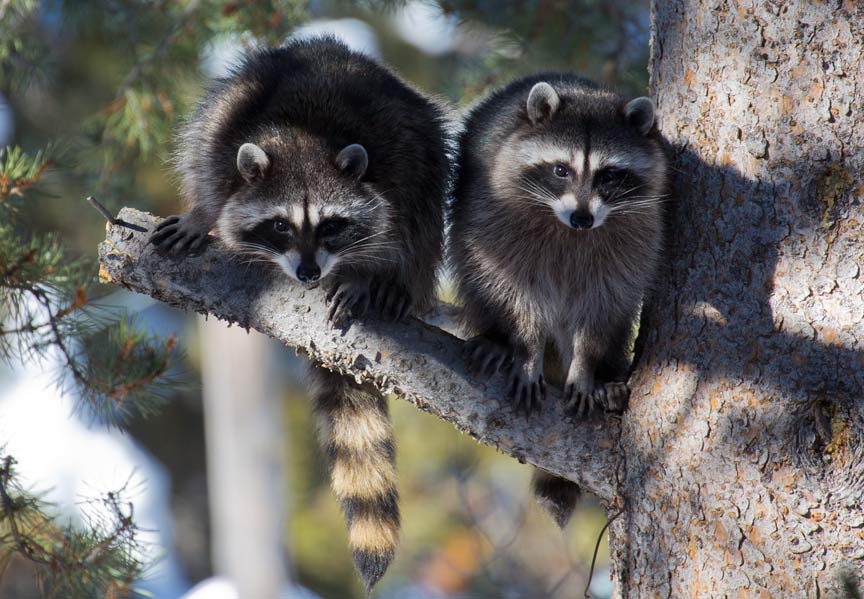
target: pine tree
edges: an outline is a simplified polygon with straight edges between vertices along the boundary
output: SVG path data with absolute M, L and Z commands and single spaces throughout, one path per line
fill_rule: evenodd
M 53 10 L 67 28 L 85 31 L 96 26 L 107 47 L 121 48 L 113 96 L 106 104 L 96 107 L 72 139 L 49 139 L 44 147 L 31 150 L 16 145 L 0 149 L 0 359 L 11 366 L 30 361 L 60 361 L 64 368 L 56 374 L 61 391 L 72 393 L 108 426 L 122 426 L 132 419 L 156 413 L 177 381 L 172 366 L 179 356 L 175 337 L 159 338 L 146 334 L 122 311 L 99 304 L 94 255 L 79 259 L 64 247 L 57 234 L 35 234 L 32 221 L 40 206 L 50 202 L 50 175 L 79 179 L 101 191 L 123 191 L 123 171 L 134 161 L 159 161 L 158 150 L 168 145 L 181 91 L 204 40 L 223 34 L 247 31 L 249 38 L 275 44 L 303 17 L 301 2 L 222 2 L 191 0 L 187 2 L 119 3 L 106 8 L 102 3 L 70 2 L 43 7 L 36 0 L 0 1 L 0 93 L 13 102 L 34 86 L 50 85 L 55 61 L 43 18 Z M 0 576 L 16 554 L 34 564 L 44 597 L 72 598 L 128 596 L 145 571 L 132 506 L 119 488 L 96 499 L 82 527 L 59 522 L 47 502 L 23 488 L 16 474 L 16 457 L 6 454 L 0 438 Z

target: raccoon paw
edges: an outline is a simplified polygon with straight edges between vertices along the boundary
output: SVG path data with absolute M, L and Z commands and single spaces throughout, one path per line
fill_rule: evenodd
M 605 387 L 589 388 L 589 386 L 578 381 L 565 384 L 562 399 L 564 403 L 564 409 L 569 412 L 580 418 L 585 418 L 589 416 L 597 406 L 602 406 L 605 401 L 606 393 Z
M 160 254 L 193 255 L 199 252 L 206 244 L 209 238 L 208 234 L 210 227 L 199 220 L 192 217 L 188 214 L 177 216 L 170 216 L 158 223 L 148 242 L 152 244 Z
M 380 280 L 373 283 L 371 297 L 371 307 L 381 320 L 388 321 L 402 321 L 410 314 L 413 307 L 413 298 L 410 292 L 399 282 L 391 280 Z
M 324 301 L 329 304 L 328 319 L 335 326 L 340 327 L 347 326 L 354 318 L 361 318 L 366 314 L 370 301 L 368 284 L 358 281 L 343 281 L 333 285 L 328 291 Z
M 539 409 L 540 402 L 545 400 L 546 390 L 545 380 L 541 374 L 535 378 L 528 375 L 520 369 L 514 368 L 511 374 L 510 385 L 510 398 L 514 402 L 514 406 L 517 411 L 522 410 L 526 417 L 530 416 L 535 410 Z
M 606 411 L 618 413 L 622 413 L 626 408 L 627 402 L 629 398 L 630 390 L 626 382 L 609 382 L 604 385 L 605 389 L 605 402 L 604 407 Z
M 463 347 L 463 355 L 466 360 L 469 371 L 476 377 L 487 380 L 512 362 L 512 356 L 507 348 L 483 336 L 476 336 L 466 341 Z

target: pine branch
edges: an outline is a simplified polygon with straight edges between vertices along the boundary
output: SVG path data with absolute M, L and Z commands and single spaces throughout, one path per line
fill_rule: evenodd
M 146 242 L 149 235 L 109 224 L 106 241 L 99 246 L 102 279 L 148 295 L 182 309 L 193 310 L 261 331 L 332 369 L 371 384 L 383 392 L 391 393 L 450 423 L 463 432 L 514 457 L 571 480 L 608 501 L 615 497 L 615 480 L 621 459 L 616 449 L 620 423 L 615 416 L 607 416 L 603 422 L 584 422 L 571 419 L 559 408 L 557 391 L 552 390 L 542 413 L 527 420 L 504 399 L 504 384 L 498 379 L 484 385 L 465 372 L 461 355 L 462 342 L 442 329 L 413 319 L 410 323 L 355 323 L 346 331 L 333 330 L 327 325 L 323 289 L 306 289 L 288 281 L 283 275 L 258 264 L 243 263 L 214 244 L 201 256 L 175 260 L 159 257 Z M 127 208 L 119 214 L 124 221 L 152 230 L 159 218 Z M 447 309 L 441 306 L 426 320 L 447 328 Z
M 61 526 L 47 512 L 50 507 L 38 498 L 22 489 L 16 478 L 14 458 L 0 453 L 0 563 L 12 553 L 17 553 L 35 565 L 45 597 L 119 597 L 128 595 L 135 581 L 142 576 L 146 565 L 140 561 L 141 545 L 137 538 L 138 530 L 133 519 L 132 504 L 123 500 L 124 489 L 107 493 L 99 499 L 88 502 L 89 513 L 85 512 L 85 527 Z

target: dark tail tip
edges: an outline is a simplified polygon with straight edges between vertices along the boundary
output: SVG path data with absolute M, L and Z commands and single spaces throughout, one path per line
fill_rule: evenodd
M 375 585 L 385 573 L 394 556 L 394 552 L 374 552 L 358 550 L 354 550 L 352 554 L 355 565 L 363 580 L 365 585 L 367 594 L 370 593 Z
M 570 519 L 581 494 L 581 490 L 577 484 L 571 481 L 557 477 L 541 471 L 535 471 L 532 481 L 532 490 L 539 505 L 551 515 L 560 528 L 564 528 Z

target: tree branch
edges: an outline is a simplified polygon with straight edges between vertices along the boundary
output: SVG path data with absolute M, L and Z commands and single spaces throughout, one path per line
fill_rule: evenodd
M 203 255 L 177 260 L 158 256 L 147 243 L 148 234 L 108 223 L 106 240 L 99 245 L 100 278 L 155 298 L 177 308 L 204 313 L 257 330 L 309 356 L 330 369 L 370 383 L 384 393 L 391 393 L 450 423 L 463 432 L 518 459 L 579 483 L 587 490 L 610 502 L 616 496 L 616 480 L 621 461 L 618 443 L 620 424 L 615 416 L 588 423 L 571 419 L 561 409 L 557 390 L 549 389 L 549 398 L 541 412 L 528 419 L 513 410 L 505 398 L 503 377 L 496 377 L 487 384 L 476 380 L 465 371 L 461 354 L 463 342 L 441 328 L 454 330 L 446 306 L 440 306 L 422 322 L 413 318 L 409 323 L 357 322 L 346 331 L 332 329 L 327 323 L 323 289 L 305 289 L 264 265 L 246 263 L 212 243 Z M 117 219 L 151 230 L 159 218 L 126 207 Z

